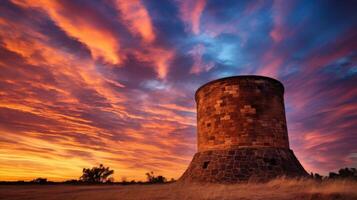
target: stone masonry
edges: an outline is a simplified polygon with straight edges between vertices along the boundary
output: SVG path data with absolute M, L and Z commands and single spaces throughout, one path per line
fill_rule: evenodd
M 235 76 L 212 81 L 200 87 L 196 92 L 197 113 L 198 151 L 195 155 L 190 165 L 180 179 L 182 181 L 194 181 L 213 182 L 232 183 L 250 180 L 264 181 L 279 176 L 288 176 L 292 177 L 308 175 L 295 156 L 292 150 L 289 149 L 289 145 L 285 114 L 284 101 L 283 97 L 284 93 L 284 86 L 278 81 L 271 78 L 260 76 Z

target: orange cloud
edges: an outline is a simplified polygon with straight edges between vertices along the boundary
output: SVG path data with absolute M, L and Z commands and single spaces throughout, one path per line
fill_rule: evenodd
M 146 172 L 153 170 L 170 178 L 180 176 L 192 156 L 176 154 L 172 148 L 172 143 L 190 149 L 194 148 L 193 141 L 180 140 L 170 133 L 178 129 L 194 125 L 194 118 L 177 115 L 175 111 L 193 112 L 192 108 L 163 102 L 158 105 L 135 105 L 123 94 L 118 89 L 127 87 L 113 78 L 101 74 L 97 69 L 94 61 L 87 58 L 82 58 L 64 50 L 51 45 L 48 36 L 33 31 L 25 24 L 19 23 L 15 25 L 16 29 L 10 29 L 15 24 L 1 23 L 3 43 L 1 47 L 23 59 L 23 63 L 6 60 L 1 61 L 0 66 L 4 72 L 10 72 L 17 75 L 18 79 L 14 79 L 10 76 L 1 80 L 0 84 L 5 83 L 8 88 L 0 92 L 0 116 L 7 116 L 6 121 L 0 120 L 7 126 L 0 126 L 0 177 L 4 180 L 30 180 L 37 177 L 45 176 L 51 180 L 57 181 L 78 178 L 83 167 L 88 167 L 101 163 L 105 164 L 116 170 L 115 179 L 119 180 L 124 174 L 129 179 L 144 180 Z M 142 54 L 142 59 L 156 64 L 160 77 L 166 77 L 169 61 L 173 55 L 173 51 L 167 51 L 158 47 L 148 47 L 149 51 Z M 131 111 L 134 107 L 144 112 L 140 114 Z M 7 163 L 18 166 L 12 169 Z M 37 73 L 37 69 L 44 74 Z M 22 65 L 28 65 L 24 69 Z M 121 127 L 124 122 L 125 128 Z
M 138 35 L 143 39 L 144 43 L 142 47 L 143 50 L 135 50 L 134 54 L 136 58 L 143 62 L 148 62 L 153 63 L 155 71 L 160 79 L 165 79 L 168 72 L 169 66 L 170 61 L 174 55 L 174 51 L 170 50 L 157 46 L 153 42 L 156 37 L 152 23 L 151 19 L 147 10 L 140 0 L 127 1 L 123 0 L 116 0 L 115 5 L 121 14 L 120 15 L 130 32 L 134 34 Z
M 116 5 L 118 9 L 121 13 L 121 17 L 127 22 L 127 26 L 131 32 L 135 34 L 139 34 L 146 42 L 151 42 L 155 39 L 155 35 L 153 29 L 153 28 L 150 17 L 148 13 L 148 12 L 144 6 L 140 1 L 141 0 L 132 0 L 128 1 L 124 0 L 117 0 Z
M 84 44 L 91 50 L 92 56 L 96 59 L 102 59 L 106 62 L 113 64 L 117 64 L 121 63 L 123 57 L 120 53 L 118 37 L 111 32 L 100 27 L 96 24 L 91 23 L 90 19 L 72 12 L 66 11 L 66 8 L 61 4 L 56 1 L 36 0 L 14 0 L 13 2 L 21 6 L 26 7 L 31 7 L 38 8 L 46 12 L 56 24 L 60 27 L 69 35 L 77 39 Z
M 42 42 L 48 40 L 45 36 L 37 37 L 41 40 L 35 40 L 23 39 L 27 37 L 20 34 L 2 32 L 2 35 L 5 36 L 4 42 L 6 47 L 10 50 L 19 54 L 27 58 L 27 62 L 34 65 L 46 64 L 54 67 L 52 73 L 58 76 L 58 82 L 65 77 L 78 80 L 74 81 L 80 85 L 82 80 L 87 85 L 91 87 L 108 100 L 108 102 L 112 103 L 114 107 L 117 107 L 117 102 L 124 102 L 124 97 L 118 93 L 114 93 L 111 89 L 107 87 L 107 83 L 116 84 L 116 86 L 124 87 L 124 85 L 104 77 L 99 73 L 96 70 L 93 62 L 89 60 L 82 60 L 78 65 L 77 58 L 66 52 L 57 50 L 47 46 L 46 44 Z M 66 90 L 55 88 L 59 91 L 64 91 Z M 40 54 L 42 59 L 37 59 Z M 34 35 L 38 36 L 38 34 Z
M 142 51 L 137 51 L 136 50 L 135 55 L 140 61 L 145 62 L 150 62 L 154 64 L 154 67 L 157 73 L 159 78 L 162 79 L 166 78 L 169 69 L 169 65 L 171 60 L 175 54 L 175 52 L 171 50 L 164 49 L 159 47 L 153 47 L 155 46 L 151 47 L 148 47 Z

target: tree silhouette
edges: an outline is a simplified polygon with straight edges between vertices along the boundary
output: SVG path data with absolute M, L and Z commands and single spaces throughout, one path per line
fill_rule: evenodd
M 100 183 L 113 182 L 113 178 L 109 176 L 112 176 L 110 175 L 114 174 L 114 170 L 110 170 L 109 167 L 106 167 L 102 164 L 100 164 L 99 167 L 87 168 L 83 168 L 83 173 L 81 177 L 80 178 L 83 182 L 92 183 Z
M 315 180 L 320 181 L 322 181 L 324 177 L 321 175 L 320 174 L 311 172 L 310 177 Z
M 329 173 L 329 177 L 327 178 L 332 179 L 348 179 L 357 180 L 357 172 L 356 168 L 342 168 L 337 172 L 339 173 L 331 172 Z
M 149 173 L 150 172 L 146 173 L 147 179 L 149 183 L 162 183 L 166 182 L 166 178 L 164 176 L 158 175 L 160 176 L 155 176 L 153 171 L 152 171 Z
M 357 181 L 357 169 L 355 168 L 342 168 L 337 172 L 329 172 L 329 175 L 327 176 L 321 176 L 320 174 L 311 172 L 310 174 L 310 178 L 311 178 L 318 181 L 326 180 L 341 179 L 346 179 L 353 180 Z
M 340 177 L 345 178 L 357 178 L 357 170 L 354 168 L 343 168 L 339 170 L 339 173 Z
M 47 182 L 47 178 L 38 178 L 34 179 L 31 181 L 29 182 L 40 184 L 46 184 Z

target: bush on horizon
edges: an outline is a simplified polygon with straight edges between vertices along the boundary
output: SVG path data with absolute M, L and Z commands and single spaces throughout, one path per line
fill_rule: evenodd
M 108 167 L 106 167 L 102 164 L 100 164 L 99 167 L 85 168 L 82 169 L 83 174 L 80 178 L 80 180 L 86 183 L 110 183 L 114 181 L 114 178 L 110 176 L 114 174 L 114 170 L 110 170 L 110 168 Z
M 167 181 L 166 177 L 165 177 L 161 175 L 155 176 L 153 171 L 146 173 L 147 179 L 148 182 L 151 183 L 165 183 Z
M 341 168 L 337 173 L 335 172 L 330 172 L 328 176 L 323 176 L 317 173 L 315 173 L 311 172 L 310 176 L 312 179 L 320 181 L 325 180 L 343 179 L 346 179 L 353 180 L 357 181 L 357 172 L 356 168 Z

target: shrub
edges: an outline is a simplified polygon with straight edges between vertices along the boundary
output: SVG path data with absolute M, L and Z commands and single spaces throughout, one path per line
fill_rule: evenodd
M 115 180 L 111 177 L 110 177 L 113 173 L 114 175 L 114 170 L 110 170 L 109 167 L 105 167 L 104 165 L 100 164 L 99 167 L 87 168 L 83 168 L 83 174 L 80 178 L 83 182 L 90 183 L 107 183 L 112 182 Z
M 150 171 L 152 172 L 148 173 L 150 172 L 146 173 L 147 179 L 148 182 L 151 183 L 162 183 L 166 182 L 166 178 L 165 177 L 160 175 L 156 176 L 155 177 L 154 172 Z
M 34 179 L 30 182 L 32 183 L 43 184 L 47 183 L 47 178 L 37 178 L 35 179 Z

